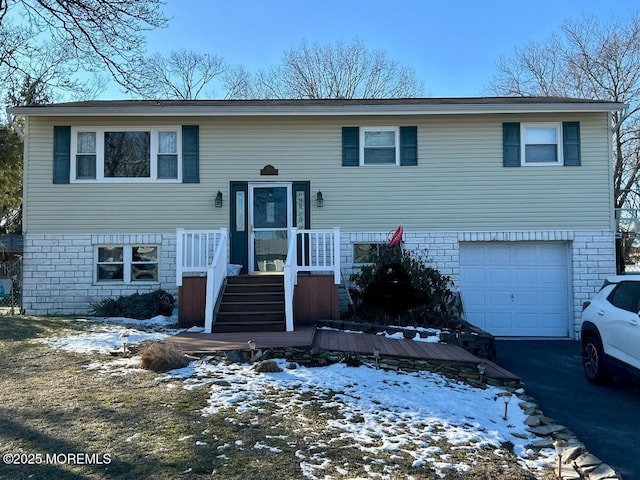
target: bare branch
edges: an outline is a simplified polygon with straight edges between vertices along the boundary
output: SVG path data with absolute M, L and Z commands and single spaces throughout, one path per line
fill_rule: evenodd
M 11 5 L 11 12 L 24 12 L 30 34 L 26 40 L 29 48 L 35 48 L 39 40 L 38 33 L 46 32 L 53 43 L 66 47 L 73 58 L 90 70 L 106 67 L 115 80 L 123 86 L 127 85 L 130 73 L 144 53 L 145 33 L 154 28 L 165 26 L 167 21 L 161 10 L 165 0 L 15 0 Z M 0 0 L 0 29 L 4 28 L 9 16 L 9 0 Z M 0 48 L 0 64 L 8 65 L 15 63 L 15 57 L 6 48 Z
M 211 98 L 214 94 L 205 92 L 205 88 L 211 87 L 213 81 L 219 78 L 227 71 L 228 67 L 220 56 L 183 50 L 170 52 L 167 58 L 158 53 L 145 59 L 138 71 L 130 77 L 128 86 L 131 91 L 145 98 L 154 98 L 187 100 L 205 97 Z
M 257 73 L 255 80 L 255 87 L 257 95 L 262 98 L 373 98 L 414 97 L 421 94 L 422 88 L 413 71 L 388 58 L 384 52 L 368 50 L 362 42 L 356 40 L 348 44 L 341 43 L 322 45 L 316 44 L 310 45 L 304 40 L 298 47 L 285 52 L 281 63 L 275 68 Z
M 612 121 L 614 160 L 614 193 L 616 207 L 623 207 L 630 198 L 630 192 L 637 191 L 640 180 L 640 138 L 639 132 L 640 92 L 640 17 L 636 14 L 624 21 L 613 19 L 607 24 L 594 17 L 585 16 L 579 21 L 565 21 L 559 34 L 543 44 L 531 44 L 521 50 L 516 50 L 513 57 L 500 59 L 490 89 L 494 94 L 530 96 L 563 96 L 613 101 L 629 104 L 627 111 L 612 114 Z

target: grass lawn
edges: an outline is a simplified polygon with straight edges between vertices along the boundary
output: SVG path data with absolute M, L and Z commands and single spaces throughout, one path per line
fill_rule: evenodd
M 408 452 L 419 444 L 403 446 L 405 452 L 379 449 L 375 457 L 345 438 L 332 426 L 332 422 L 345 420 L 338 397 L 345 392 L 325 390 L 320 394 L 309 391 L 300 393 L 295 404 L 287 403 L 287 411 L 283 411 L 284 390 L 265 390 L 259 408 L 241 408 L 244 402 L 231 403 L 202 415 L 216 389 L 222 392 L 227 384 L 224 376 L 203 386 L 194 381 L 188 389 L 181 380 L 169 382 L 158 373 L 134 368 L 106 373 L 90 366 L 96 362 L 107 364 L 122 360 L 109 355 L 69 353 L 42 343 L 38 339 L 74 335 L 96 328 L 94 323 L 54 317 L 0 316 L 0 463 L 0 479 L 89 479 L 96 478 L 143 479 L 193 479 L 216 478 L 232 479 L 371 478 L 406 479 L 511 479 L 554 478 L 547 472 L 532 473 L 521 466 L 521 461 L 508 447 L 458 448 L 447 441 L 444 433 L 440 442 L 419 447 L 437 449 L 441 467 L 433 463 L 417 464 Z M 463 463 L 469 466 L 466 470 L 445 467 Z M 28 464 L 9 465 L 6 458 Z M 350 418 L 356 424 L 364 419 Z

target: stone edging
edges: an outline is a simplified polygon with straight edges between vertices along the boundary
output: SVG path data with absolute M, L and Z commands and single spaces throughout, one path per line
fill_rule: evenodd
M 515 396 L 519 401 L 519 406 L 528 417 L 525 421 L 530 436 L 514 435 L 530 442 L 527 446 L 535 450 L 554 449 L 553 441 L 562 440 L 568 444 L 562 456 L 562 480 L 619 480 L 623 478 L 609 466 L 587 451 L 585 447 L 570 430 L 544 415 L 533 398 L 527 395 L 519 382 L 499 380 L 480 376 L 476 367 L 463 364 L 455 365 L 400 357 L 377 359 L 370 355 L 348 353 L 340 351 L 327 351 L 316 347 L 310 348 L 299 348 L 289 347 L 258 350 L 254 354 L 253 362 L 259 362 L 273 358 L 284 358 L 290 362 L 312 367 L 319 367 L 341 362 L 356 366 L 361 364 L 376 365 L 380 369 L 405 372 L 428 371 L 441 374 L 453 380 L 458 380 L 479 388 L 489 385 L 504 388 L 505 394 Z M 244 349 L 215 354 L 231 363 L 246 363 L 251 360 Z M 558 476 L 558 468 L 556 464 L 554 471 Z
M 620 475 L 608 465 L 587 451 L 585 447 L 570 430 L 563 426 L 556 424 L 554 420 L 544 415 L 533 398 L 525 394 L 523 388 L 518 388 L 514 393 L 520 401 L 519 406 L 528 416 L 525 422 L 528 431 L 538 438 L 529 445 L 533 449 L 554 448 L 554 441 L 561 440 L 567 442 L 567 446 L 562 455 L 561 476 L 557 477 L 565 480 L 575 480 L 579 479 L 592 480 L 606 480 L 623 479 Z M 558 465 L 553 469 L 558 476 Z

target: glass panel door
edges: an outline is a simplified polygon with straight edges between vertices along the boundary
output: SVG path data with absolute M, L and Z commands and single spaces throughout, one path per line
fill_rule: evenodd
M 283 272 L 287 253 L 289 228 L 292 220 L 291 191 L 291 184 L 270 184 L 250 184 L 249 198 L 251 203 L 249 207 L 250 219 L 250 239 L 251 273 Z

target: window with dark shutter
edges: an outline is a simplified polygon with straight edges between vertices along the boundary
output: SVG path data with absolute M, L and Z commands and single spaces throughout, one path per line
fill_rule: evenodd
M 564 166 L 581 166 L 580 141 L 580 127 L 579 122 L 563 122 L 563 150 Z
M 359 127 L 342 127 L 342 166 L 359 166 Z
M 182 151 L 183 173 L 183 183 L 199 183 L 199 125 L 184 125 L 182 128 Z
M 503 167 L 520 167 L 521 163 L 520 158 L 520 123 L 503 123 Z
M 406 126 L 402 127 L 342 127 L 342 166 L 357 166 L 361 165 L 368 166 L 390 165 L 413 166 L 418 164 L 417 147 L 417 126 Z
M 400 127 L 400 162 L 401 166 L 414 166 L 418 164 L 417 147 L 417 126 L 407 126 L 403 127 Z
M 71 130 L 71 126 L 54 126 L 53 147 L 53 184 L 63 184 L 70 183 L 70 150 Z

